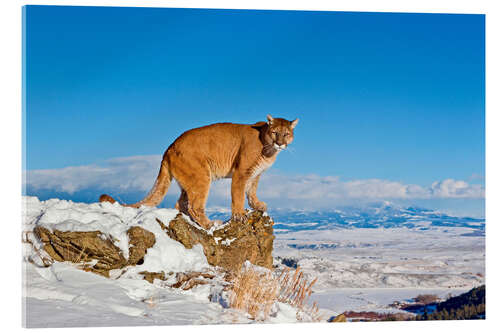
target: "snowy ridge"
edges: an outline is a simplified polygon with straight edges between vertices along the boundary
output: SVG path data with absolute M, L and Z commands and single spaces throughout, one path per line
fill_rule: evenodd
M 177 272 L 188 272 L 215 271 L 208 263 L 200 244 L 188 250 L 181 243 L 171 240 L 155 219 L 161 220 L 166 226 L 178 214 L 178 210 L 143 207 L 138 209 L 107 203 L 86 204 L 56 199 L 40 201 L 35 197 L 23 197 L 23 234 L 31 243 L 23 243 L 23 271 L 24 283 L 23 296 L 25 304 L 24 322 L 27 327 L 115 326 L 136 325 L 161 325 L 243 323 L 253 322 L 246 314 L 229 308 L 221 296 L 223 277 L 216 275 L 212 284 L 198 285 L 189 290 L 184 290 L 168 287 Z M 35 250 L 43 248 L 31 232 L 38 225 L 52 230 L 69 231 L 100 231 L 113 240 L 127 257 L 129 241 L 126 231 L 133 226 L 139 226 L 155 234 L 156 243 L 147 251 L 142 264 L 110 271 L 110 278 L 77 269 L 78 264 L 55 262 L 46 268 Z M 296 309 L 287 304 L 276 303 L 276 312 L 265 322 L 297 322 Z M 166 281 L 155 280 L 153 284 L 144 280 L 141 271 L 169 273 Z

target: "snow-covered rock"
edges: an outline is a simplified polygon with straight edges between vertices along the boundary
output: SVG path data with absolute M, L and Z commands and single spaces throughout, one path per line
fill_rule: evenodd
M 34 197 L 23 197 L 23 234 L 24 324 L 28 327 L 159 325 L 238 323 L 247 323 L 255 321 L 242 312 L 228 307 L 227 290 L 230 283 L 227 279 L 227 268 L 236 268 L 240 259 L 270 267 L 272 263 L 272 222 L 269 218 L 255 215 L 253 223 L 238 226 L 234 222 L 209 231 L 199 230 L 196 225 L 172 209 L 162 209 L 149 207 L 133 208 L 107 203 L 96 203 L 88 204 L 56 199 L 41 201 Z M 287 304 L 280 304 L 274 316 L 269 318 L 266 322 L 297 322 L 296 309 Z M 203 243 L 194 240 L 187 246 L 169 236 L 175 230 L 178 236 L 183 224 L 185 231 L 198 232 L 206 238 Z M 267 248 L 263 257 L 251 247 Z M 244 254 L 240 257 L 228 250 L 233 247 Z M 269 243 L 257 243 L 259 237 Z M 218 264 L 226 268 L 214 268 L 213 264 Z M 232 259 L 222 260 L 222 256 Z
M 210 267 L 200 244 L 188 249 L 168 236 L 157 221 L 161 219 L 166 225 L 179 213 L 172 209 L 159 209 L 151 207 L 132 208 L 108 203 L 99 203 L 87 204 L 55 199 L 40 202 L 36 197 L 24 197 L 25 208 L 24 231 L 36 248 L 58 261 L 83 262 L 87 263 L 98 260 L 93 266 L 85 265 L 95 271 L 109 275 L 110 270 L 127 267 L 127 275 L 136 274 L 143 271 L 154 272 L 173 272 L 202 271 Z M 27 252 L 24 256 L 36 257 L 37 253 Z
M 240 270 L 243 264 L 247 260 L 253 264 L 268 268 L 272 268 L 273 262 L 272 254 L 274 237 L 273 232 L 273 222 L 270 217 L 260 212 L 255 211 L 248 214 L 248 221 L 243 223 L 231 221 L 220 226 L 211 228 L 208 232 L 179 214 L 171 221 L 166 229 L 171 238 L 180 242 L 188 248 L 198 244 L 202 245 L 209 264 L 222 267 L 226 270 L 236 272 Z

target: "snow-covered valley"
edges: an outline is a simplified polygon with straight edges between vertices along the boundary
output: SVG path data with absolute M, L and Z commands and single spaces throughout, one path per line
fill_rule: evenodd
M 395 301 L 404 301 L 421 294 L 434 294 L 440 297 L 457 294 L 484 283 L 484 220 L 453 217 L 435 212 L 414 208 L 398 208 L 385 204 L 361 211 L 355 210 L 324 212 L 269 212 L 275 221 L 274 262 L 278 272 L 286 266 L 299 266 L 310 279 L 317 278 L 310 301 L 316 301 L 325 318 L 347 311 L 399 311 L 388 306 Z M 25 244 L 23 253 L 25 317 L 27 327 L 98 326 L 196 324 L 236 323 L 253 322 L 244 313 L 227 307 L 215 296 L 218 292 L 216 284 L 201 285 L 187 291 L 171 288 L 157 279 L 152 285 L 137 274 L 139 270 L 196 271 L 211 269 L 207 263 L 201 248 L 186 249 L 179 243 L 165 235 L 149 250 L 141 267 L 132 267 L 109 278 L 80 270 L 73 264 L 56 262 L 49 267 L 42 267 L 30 244 Z M 41 202 L 33 197 L 24 197 L 24 231 L 29 232 L 37 225 L 64 230 L 104 230 L 116 240 L 116 245 L 128 254 L 128 242 L 123 231 L 125 227 L 140 225 L 153 232 L 158 228 L 155 217 L 167 222 L 178 213 L 171 209 L 142 208 L 136 209 L 103 203 L 86 204 L 54 199 Z M 296 311 L 287 304 L 281 303 L 267 322 L 297 322 Z M 211 213 L 211 218 L 224 218 L 227 211 L 214 209 Z
M 421 294 L 433 294 L 441 298 L 462 293 L 485 282 L 485 244 L 484 237 L 485 221 L 480 219 L 454 217 L 424 209 L 412 208 L 395 208 L 386 203 L 378 207 L 373 207 L 363 210 L 335 211 L 330 214 L 301 212 L 294 213 L 287 223 L 275 223 L 275 229 L 277 236 L 274 247 L 274 256 L 301 267 L 306 273 L 319 278 L 311 300 L 316 301 L 325 312 L 333 315 L 347 311 L 396 311 L 390 306 L 394 301 L 405 302 Z

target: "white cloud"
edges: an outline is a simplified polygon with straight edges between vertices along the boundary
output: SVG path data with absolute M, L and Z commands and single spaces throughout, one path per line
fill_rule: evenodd
M 432 196 L 442 198 L 483 198 L 485 190 L 483 185 L 477 184 L 470 184 L 464 181 L 451 179 L 446 179 L 446 180 L 434 182 L 431 186 L 431 190 Z
M 342 181 L 337 177 L 321 177 L 316 175 L 300 176 L 287 176 L 274 173 L 270 173 L 263 176 L 261 181 L 260 190 L 261 196 L 273 198 L 285 198 L 307 200 L 350 199 L 421 199 L 444 198 L 484 198 L 484 187 L 476 184 L 469 184 L 465 181 L 449 179 L 435 182 L 429 187 L 425 187 L 413 184 L 405 184 L 395 181 L 380 179 L 365 179 L 346 181 Z
M 304 175 L 287 175 L 271 171 L 262 176 L 259 185 L 258 195 L 262 199 L 277 203 L 280 207 L 293 205 L 299 202 L 304 205 L 312 207 L 327 207 L 335 204 L 373 200 L 398 199 L 477 198 L 484 198 L 484 185 L 470 184 L 461 180 L 448 179 L 437 181 L 426 187 L 413 184 L 406 184 L 395 181 L 380 179 L 363 179 L 343 181 L 338 177 L 330 176 L 323 177 L 314 174 Z M 58 169 L 26 171 L 27 186 L 36 191 L 41 189 L 59 191 L 71 194 L 81 190 L 99 189 L 110 193 L 141 192 L 145 193 L 150 190 L 156 178 L 161 159 L 159 154 L 149 156 L 136 156 L 111 159 L 100 165 L 93 165 L 69 167 Z M 221 202 L 230 202 L 230 179 L 213 182 L 209 199 Z M 172 186 L 169 190 L 168 195 L 178 195 L 179 191 L 177 186 Z
M 35 190 L 42 189 L 54 190 L 71 194 L 81 190 L 92 189 L 108 189 L 117 192 L 148 191 L 152 186 L 157 175 L 161 159 L 161 155 L 152 155 L 148 156 L 136 156 L 117 158 L 108 160 L 101 165 L 73 166 L 57 169 L 31 170 L 26 172 L 26 181 L 28 186 Z

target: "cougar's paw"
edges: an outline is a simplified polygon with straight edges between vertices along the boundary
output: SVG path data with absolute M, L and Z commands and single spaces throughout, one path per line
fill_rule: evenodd
M 260 201 L 255 203 L 254 203 L 252 207 L 253 209 L 258 211 L 263 212 L 267 211 L 267 204 L 264 202 Z
M 192 219 L 199 225 L 206 230 L 208 230 L 213 226 L 213 222 L 208 219 L 209 218 L 203 217 L 205 218 Z
M 245 213 L 234 213 L 231 218 L 233 221 L 240 222 L 245 222 L 247 221 L 247 217 Z
M 203 222 L 197 222 L 199 226 L 201 226 L 203 229 L 208 230 L 213 226 L 213 222 L 211 221 L 205 221 Z

